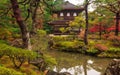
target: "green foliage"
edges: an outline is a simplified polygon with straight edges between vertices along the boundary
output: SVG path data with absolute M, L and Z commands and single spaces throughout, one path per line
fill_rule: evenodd
M 55 42 L 64 41 L 68 39 L 68 38 L 61 36 L 55 36 L 53 37 L 52 37 Z
M 51 33 L 52 29 L 53 28 L 49 25 L 44 23 L 43 27 L 44 25 L 43 29 L 48 33 Z
M 96 7 L 96 9 L 92 12 L 89 14 L 89 19 L 90 17 L 89 24 L 90 22 L 91 26 L 96 25 L 102 25 L 102 26 L 107 28 L 108 27 L 109 27 L 115 23 L 113 22 L 114 20 L 113 16 L 115 15 L 111 12 L 108 12 L 110 11 L 104 8 L 101 9 L 101 7 Z M 97 17 L 97 18 L 96 19 L 96 17 Z
M 96 43 L 95 41 L 90 40 L 88 46 L 89 48 L 93 48 Z
M 33 50 L 38 50 L 43 51 L 47 50 L 48 46 L 48 42 L 49 38 L 46 33 L 46 31 L 42 30 L 38 30 L 36 35 L 32 37 L 31 41 L 32 39 L 31 43 L 32 41 Z
M 93 55 L 97 55 L 99 52 L 97 49 L 91 48 L 86 51 L 87 53 L 88 54 Z
M 19 35 L 20 38 L 20 34 L 19 33 L 20 33 L 20 30 L 18 27 L 15 23 L 12 23 L 14 21 L 15 22 L 14 20 L 12 20 L 13 19 L 11 16 L 8 15 L 7 18 L 6 15 L 2 16 L 0 19 L 2 21 L 0 22 L 0 39 L 10 40 L 11 38 L 16 38 L 16 35 Z M 4 16 L 5 18 L 3 18 Z M 17 37 L 18 37 L 18 36 Z
M 62 41 L 64 42 L 59 42 L 60 47 L 61 46 L 68 47 L 68 48 L 71 47 L 71 48 L 75 46 L 76 44 L 74 42 L 68 41 Z
M 7 7 L 9 3 L 8 0 L 1 0 L 0 3 L 0 13 L 2 13 L 3 14 Z
M 42 36 L 46 36 L 47 32 L 46 34 L 46 31 L 42 30 L 38 30 L 37 33 L 37 34 Z
M 35 52 L 23 49 L 14 47 L 4 44 L 0 44 L 0 50 L 1 52 L 0 53 L 4 53 L 2 54 L 12 57 L 14 57 L 18 58 L 16 57 L 22 58 L 22 57 L 26 59 L 34 59 L 36 57 L 36 53 Z
M 48 0 L 50 1 L 46 0 L 44 1 L 48 4 L 47 5 L 45 4 L 44 14 L 43 15 L 44 22 L 43 27 L 46 32 L 47 30 L 47 33 L 51 33 L 52 29 L 52 28 L 49 24 L 48 26 L 48 22 L 52 21 L 53 20 L 55 19 L 53 17 L 52 19 L 51 13 L 52 15 L 53 10 L 61 10 L 61 8 L 59 7 L 63 2 L 63 0 Z
M 36 58 L 37 56 L 37 54 L 35 52 L 23 49 L 19 48 L 17 48 L 4 44 L 0 44 L 0 55 L 1 57 L 5 55 L 5 56 L 9 56 L 9 57 L 11 60 L 13 64 L 16 68 L 20 68 L 25 61 L 31 60 Z M 19 65 L 18 63 L 19 61 Z
M 109 50 L 105 51 L 105 53 L 110 54 L 116 55 L 115 54 L 119 56 L 120 54 L 120 48 L 110 47 Z
M 116 53 L 118 53 L 116 52 L 120 53 L 120 48 L 110 47 L 112 48 L 108 48 L 110 49 L 106 52 Z
M 48 0 L 50 1 L 45 0 L 47 4 L 47 5 L 46 9 L 50 11 L 48 12 L 55 10 L 61 10 L 62 8 L 58 6 L 62 6 L 60 5 L 63 4 L 64 0 Z
M 8 42 L 4 40 L 0 40 L 0 44 L 8 44 Z
M 10 31 L 9 31 L 5 28 L 0 28 L 0 39 L 5 40 L 9 40 L 7 39 L 11 38 L 12 35 Z
M 76 52 L 81 52 L 86 49 L 86 48 L 83 41 L 81 40 L 80 39 L 80 38 L 73 39 L 75 38 L 72 38 L 76 36 L 72 35 L 69 35 L 67 36 L 56 36 L 52 37 L 53 45 L 52 49 L 53 48 L 54 48 L 58 50 L 66 51 L 70 51 L 73 52 L 71 51 Z
M 7 38 L 7 39 L 12 37 L 12 34 L 16 34 L 16 33 L 20 32 L 17 25 L 15 24 L 15 20 L 12 15 L 13 15 L 10 9 L 12 8 L 10 8 L 10 4 L 9 0 L 3 0 L 5 1 L 0 1 L 0 21 L 1 19 L 0 24 L 0 33 L 1 31 L 0 36 L 2 35 L 3 35 L 2 39 L 3 37 L 6 38 Z M 0 37 L 0 38 L 1 38 L 1 37 Z
M 63 27 L 59 29 L 62 33 L 65 33 L 67 30 Z
M 34 70 L 30 68 L 22 68 L 19 70 L 23 73 L 26 73 L 26 75 L 38 75 L 35 70 Z
M 112 48 L 108 48 L 110 49 L 106 51 L 99 54 L 98 56 L 101 57 L 114 57 L 119 58 L 120 56 L 120 48 L 110 47 Z
M 82 15 L 80 15 L 76 17 L 75 18 L 74 20 L 69 22 L 69 26 L 71 26 L 67 29 L 69 29 L 70 33 L 75 35 L 76 34 L 75 31 L 80 31 L 80 29 L 85 28 L 85 20 Z
M 120 52 L 116 54 L 115 53 L 111 53 L 103 52 L 99 54 L 98 57 L 103 57 L 116 58 L 120 58 Z
M 65 41 L 70 41 L 75 40 L 72 38 L 76 36 L 74 35 L 68 35 L 66 36 L 56 36 L 52 37 L 52 38 L 54 42 Z M 76 40 L 81 40 L 78 38 L 76 38 Z
M 70 23 L 70 27 L 75 27 L 79 28 L 80 27 L 84 28 L 85 26 L 85 22 L 84 18 L 80 15 L 76 17 L 75 17 L 74 21 L 71 21 Z
M 26 74 L 18 72 L 12 69 L 10 69 L 3 67 L 0 66 L 0 75 L 26 75 Z
M 52 68 L 54 64 L 55 66 L 57 63 L 55 59 L 55 58 L 52 57 L 48 55 L 44 55 L 43 57 L 45 62 L 47 65 L 47 67 L 51 67 Z
M 33 37 L 32 38 L 32 42 L 33 50 L 37 51 L 35 50 L 37 50 L 43 53 L 47 51 L 45 50 L 48 50 L 48 44 L 49 38 L 46 33 L 46 31 L 42 30 L 38 30 L 37 33 L 38 34 Z M 43 59 L 44 63 L 42 67 L 45 66 L 45 68 L 47 64 L 47 67 L 51 67 L 56 64 L 56 60 L 50 56 L 45 54 L 42 55 L 44 56 L 39 57 L 42 59 Z M 40 64 L 41 64 L 41 63 L 40 62 Z M 41 57 L 42 57 L 42 58 L 41 58 Z
M 44 19 L 43 28 L 46 32 L 47 30 L 47 33 L 50 33 L 52 29 L 50 25 L 48 25 L 48 22 L 52 20 L 51 13 L 49 9 L 47 8 L 46 7 L 46 11 L 45 11 L 43 19 Z M 49 17 L 49 18 L 48 19 L 48 17 Z
M 57 45 L 55 47 L 59 50 L 67 51 L 71 51 L 75 52 L 79 51 L 79 52 L 83 50 L 81 49 L 85 46 L 83 42 L 75 40 L 73 41 L 61 41 L 55 44 Z

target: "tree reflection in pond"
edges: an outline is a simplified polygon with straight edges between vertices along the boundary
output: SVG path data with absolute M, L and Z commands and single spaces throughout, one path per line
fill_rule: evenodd
M 59 72 L 69 72 L 73 75 L 103 75 L 104 72 L 107 66 L 111 60 L 112 59 L 104 58 L 99 58 L 88 56 L 82 54 L 70 53 L 61 52 L 53 51 L 48 52 L 54 57 L 55 57 L 58 63 L 56 66 L 55 65 L 53 70 Z

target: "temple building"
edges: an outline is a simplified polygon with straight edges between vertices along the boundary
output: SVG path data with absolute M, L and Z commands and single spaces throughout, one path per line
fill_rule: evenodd
M 79 15 L 79 13 L 80 13 L 85 9 L 83 7 L 79 7 L 67 1 L 60 6 L 61 8 L 61 10 L 55 10 L 53 11 L 53 15 L 54 21 L 49 22 L 49 25 L 51 25 L 53 29 L 52 33 L 53 31 L 53 34 L 57 35 L 61 34 L 60 28 L 64 27 L 65 28 L 69 27 L 69 22 L 75 19 L 73 18 Z M 65 33 L 67 34 L 70 32 Z

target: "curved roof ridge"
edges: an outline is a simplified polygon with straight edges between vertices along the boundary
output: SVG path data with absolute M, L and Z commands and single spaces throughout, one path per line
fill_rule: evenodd
M 62 9 L 77 9 L 82 7 L 78 7 L 78 6 L 73 4 L 68 1 L 66 1 L 66 2 L 62 4 Z

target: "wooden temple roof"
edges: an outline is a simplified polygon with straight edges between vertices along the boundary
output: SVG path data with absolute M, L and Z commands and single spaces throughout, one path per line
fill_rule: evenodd
M 61 9 L 62 10 L 58 10 L 54 9 L 53 12 L 54 12 L 65 10 L 74 10 L 83 11 L 85 9 L 83 8 L 85 7 L 77 6 L 73 4 L 68 1 L 64 2 L 64 3 L 60 5 Z
M 62 5 L 62 9 L 65 10 L 70 10 L 68 9 L 72 10 L 71 9 L 77 10 L 82 9 L 83 10 L 85 8 L 77 6 L 73 4 L 68 1 L 67 1 L 63 4 Z

